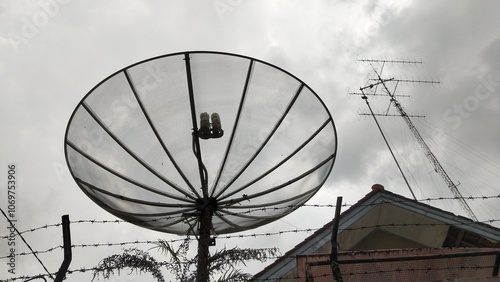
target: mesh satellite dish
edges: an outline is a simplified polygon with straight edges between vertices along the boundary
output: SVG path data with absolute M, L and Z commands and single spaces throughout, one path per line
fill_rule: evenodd
M 211 234 L 221 234 L 242 231 L 263 225 L 283 217 L 302 205 L 316 193 L 327 179 L 335 160 L 337 141 L 334 123 L 330 114 L 322 101 L 305 83 L 282 69 L 262 61 L 243 56 L 217 52 L 184 52 L 157 57 L 134 64 L 111 75 L 91 90 L 77 106 L 70 119 L 65 135 L 65 152 L 67 163 L 76 182 L 85 194 L 104 209 L 118 217 L 137 225 L 154 230 L 182 235 L 199 233 L 199 225 L 203 212 L 209 210 Z

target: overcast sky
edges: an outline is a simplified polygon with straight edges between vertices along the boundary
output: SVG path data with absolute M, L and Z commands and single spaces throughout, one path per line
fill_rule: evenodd
M 71 114 L 81 99 L 98 83 L 112 73 L 138 61 L 165 54 L 190 50 L 221 51 L 249 56 L 274 64 L 292 73 L 311 87 L 327 105 L 336 124 L 339 142 L 337 159 L 328 181 L 309 204 L 334 204 L 337 196 L 344 196 L 344 203 L 352 204 L 367 194 L 374 183 L 381 183 L 387 190 L 412 198 L 372 118 L 358 115 L 368 110 L 363 100 L 348 93 L 366 85 L 373 73 L 370 65 L 356 59 L 417 60 L 423 64 L 387 64 L 383 71 L 389 78 L 441 81 L 438 85 L 400 84 L 396 94 L 410 95 L 399 100 L 409 114 L 426 115 L 412 120 L 429 146 L 465 197 L 494 196 L 499 194 L 497 185 L 500 177 L 500 99 L 500 1 L 263 1 L 258 0 L 164 1 L 93 1 L 51 0 L 29 1 L 0 0 L 0 154 L 1 172 L 0 207 L 7 208 L 7 164 L 16 164 L 18 229 L 23 230 L 59 223 L 62 215 L 69 214 L 71 220 L 116 220 L 83 194 L 71 177 L 64 158 L 64 133 Z M 379 117 L 380 122 L 397 155 L 418 199 L 453 196 L 442 179 L 435 173 L 402 119 L 397 117 Z M 71 225 L 73 245 L 183 238 L 151 231 L 126 223 L 75 223 Z M 257 234 L 297 229 L 317 229 L 332 218 L 335 209 L 304 207 L 275 223 L 242 234 Z M 295 234 L 219 239 L 216 247 L 279 247 L 283 254 L 310 234 L 305 231 Z M 33 256 L 17 256 L 15 276 L 7 272 L 7 241 L 0 238 L 0 279 L 46 273 Z M 122 252 L 119 247 L 74 247 L 71 269 L 94 267 L 104 256 Z M 63 244 L 60 227 L 49 228 L 25 233 L 25 238 L 35 251 L 43 251 Z M 500 219 L 499 201 L 494 199 L 475 199 L 468 203 L 480 221 Z M 57 272 L 63 257 L 63 250 L 59 249 L 38 255 L 50 272 Z M 431 201 L 425 203 L 462 215 L 466 215 L 456 201 Z M 396 113 L 386 97 L 369 99 L 374 111 Z M 72 273 L 67 281 L 90 281 L 91 273 Z M 254 274 L 267 264 L 251 264 L 246 270 Z M 124 274 L 111 281 L 134 281 L 134 276 Z M 16 253 L 29 251 L 19 238 Z M 0 235 L 8 235 L 7 223 L 3 223 Z M 152 248 L 149 244 L 131 245 L 124 247 Z M 140 281 L 154 281 L 146 274 Z

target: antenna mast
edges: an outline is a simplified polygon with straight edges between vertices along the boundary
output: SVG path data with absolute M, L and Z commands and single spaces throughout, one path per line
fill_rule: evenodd
M 369 60 L 370 64 L 377 77 L 376 79 L 377 83 L 383 86 L 383 90 L 390 98 L 390 100 L 408 126 L 410 130 L 423 150 L 425 155 L 432 165 L 434 169 L 443 179 L 451 191 L 458 200 L 462 207 L 471 219 L 478 222 L 477 218 L 454 183 L 441 165 L 424 140 L 412 122 L 409 115 L 405 111 L 393 93 L 396 89 L 399 81 L 395 79 L 396 85 L 394 90 L 392 93 L 388 88 L 386 82 L 390 80 L 383 80 L 380 73 L 373 66 Z M 409 82 L 430 83 L 440 83 L 435 81 L 409 81 Z M 405 80 L 401 82 L 408 82 L 408 80 Z M 406 60 L 402 63 L 408 63 Z M 390 61 L 394 63 L 398 61 Z

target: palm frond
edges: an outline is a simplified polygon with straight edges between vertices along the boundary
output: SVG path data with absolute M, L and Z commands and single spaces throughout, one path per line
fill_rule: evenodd
M 92 281 L 102 275 L 104 279 L 109 279 L 112 274 L 114 276 L 115 270 L 119 276 L 122 269 L 128 268 L 139 273 L 149 273 L 160 282 L 165 282 L 164 278 L 160 270 L 164 263 L 157 262 L 155 259 L 146 252 L 135 248 L 125 249 L 123 254 L 109 256 L 103 259 L 94 270 Z
M 236 247 L 231 249 L 223 249 L 217 252 L 209 257 L 209 272 L 226 271 L 232 269 L 241 264 L 245 266 L 247 261 L 254 260 L 262 262 L 272 257 L 275 257 L 280 254 L 278 248 L 251 249 L 247 248 L 245 249 L 241 249 Z
M 232 271 L 226 272 L 220 277 L 215 281 L 218 282 L 239 282 L 246 281 L 250 280 L 253 276 L 251 274 L 245 273 L 240 270 L 236 269 L 233 269 Z
M 197 255 L 193 258 L 188 258 L 189 247 L 191 240 L 188 236 L 177 248 L 165 240 L 159 239 L 155 246 L 149 250 L 156 249 L 169 258 L 168 261 L 158 262 L 146 252 L 133 248 L 125 250 L 123 254 L 110 256 L 102 260 L 94 272 L 93 280 L 101 275 L 106 279 L 115 274 L 115 270 L 119 276 L 121 270 L 129 267 L 132 271 L 141 272 L 149 272 L 160 282 L 165 282 L 159 267 L 164 267 L 175 275 L 177 281 L 190 282 L 194 282 L 196 278 Z M 224 248 L 215 252 L 209 256 L 208 264 L 211 281 L 220 282 L 231 282 L 248 281 L 253 276 L 236 268 L 239 265 L 246 265 L 247 261 L 254 260 L 262 262 L 280 255 L 278 248 L 250 249 L 241 249 L 236 247 L 231 249 Z

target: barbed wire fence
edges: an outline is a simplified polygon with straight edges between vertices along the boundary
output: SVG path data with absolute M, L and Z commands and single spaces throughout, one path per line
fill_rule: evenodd
M 277 236 L 288 234 L 308 233 L 315 232 L 324 227 L 316 227 L 314 228 L 300 228 L 261 233 L 252 233 L 216 236 L 217 239 L 255 238 Z M 132 241 L 112 242 L 105 242 L 81 244 L 72 244 L 72 249 L 83 248 L 99 248 L 120 246 L 121 247 L 143 245 L 155 245 L 158 240 L 130 240 Z M 389 227 L 393 228 L 398 227 L 414 227 L 423 226 L 432 228 L 440 226 L 451 225 L 448 223 L 390 223 L 386 224 L 380 224 L 350 228 L 340 228 L 339 231 L 350 231 L 377 228 Z M 134 223 L 129 221 L 116 220 L 81 219 L 71 221 L 72 225 L 89 224 L 111 224 Z M 47 272 L 46 274 L 28 275 L 14 277 L 2 281 L 32 281 L 38 279 L 45 280 L 58 273 L 51 273 Z M 418 200 L 403 199 L 396 201 L 386 201 L 386 203 L 429 202 L 447 200 L 456 200 L 456 197 L 438 197 L 436 198 L 426 198 Z M 63 245 L 58 245 L 42 250 L 33 250 L 30 252 L 22 252 L 14 254 L 17 256 L 24 256 L 50 253 L 54 251 L 63 249 Z M 274 207 L 269 207 L 250 209 L 236 213 L 230 213 L 230 215 L 241 215 L 273 210 L 290 208 L 292 206 L 278 206 Z M 41 231 L 61 227 L 62 223 L 56 223 L 52 224 L 47 224 L 22 231 L 19 231 L 19 235 Z M 457 223 L 456 227 L 471 225 L 479 223 L 486 224 L 492 224 L 500 222 L 497 218 L 473 222 L 474 221 Z M 81 267 L 76 269 L 69 269 L 67 275 L 78 273 L 83 273 L 101 270 L 97 267 Z M 465 197 L 469 200 L 485 200 L 500 199 L 500 194 L 485 196 L 487 195 Z M 302 207 L 317 208 L 336 208 L 335 204 L 306 204 Z M 354 206 L 373 206 L 380 205 L 380 202 L 365 204 L 343 204 L 342 207 L 348 208 Z M 183 241 L 187 238 L 167 240 L 172 243 Z M 165 217 L 165 219 L 177 219 L 182 216 Z M 285 256 L 277 256 L 269 259 L 276 259 L 285 258 Z M 1 236 L 0 241 L 7 239 L 10 236 Z M 473 269 L 478 269 L 479 266 L 464 266 Z M 397 271 L 417 271 L 417 268 Z M 10 256 L 1 256 L 0 260 L 8 259 Z M 155 219 L 141 222 L 152 222 L 162 219 Z M 344 274 L 347 275 L 359 275 L 363 273 Z M 295 258 L 295 256 L 287 256 L 287 258 Z M 291 279 L 303 278 L 305 277 L 295 277 Z
M 142 223 L 155 222 L 163 220 L 173 220 L 182 218 L 182 216 L 169 216 L 148 220 L 132 221 L 118 220 L 120 219 L 112 220 L 84 219 L 71 221 L 70 224 L 79 224 L 83 223 L 98 224 L 108 224 L 112 223 L 116 224 L 123 223 Z M 248 210 L 236 213 L 229 213 L 229 215 L 242 215 L 249 214 L 260 211 L 269 211 L 283 209 L 288 209 L 294 206 L 290 205 L 286 205 L 282 206 L 266 207 L 261 208 L 249 209 Z M 425 198 L 417 200 L 417 201 L 409 199 L 403 199 L 395 201 L 388 201 L 384 203 L 397 203 L 420 202 L 429 202 L 447 200 L 457 200 L 457 197 L 439 197 L 437 198 Z M 47 224 L 37 227 L 28 229 L 23 231 L 19 231 L 20 234 L 23 234 L 56 227 L 60 227 L 63 223 L 55 223 L 53 224 Z M 472 200 L 485 200 L 500 199 L 500 194 L 496 195 L 483 196 L 475 196 L 465 197 L 465 199 Z M 300 207 L 325 208 L 336 208 L 336 204 L 305 204 Z M 356 205 L 360 207 L 366 207 L 380 205 L 379 201 L 374 203 L 364 204 L 342 204 L 342 207 L 346 207 L 348 208 Z M 493 223 L 499 220 L 494 219 L 479 221 L 483 223 Z M 8 239 L 9 235 L 5 236 L 0 236 L 0 239 Z
M 490 265 L 472 265 L 450 266 L 417 267 L 398 268 L 389 270 L 382 270 L 384 269 L 368 271 L 367 270 L 346 272 L 342 273 L 343 277 L 371 275 L 376 274 L 399 273 L 407 272 L 408 273 L 413 273 L 421 271 L 428 272 L 433 271 L 456 270 L 473 270 L 477 271 L 485 269 L 490 269 L 497 266 L 494 263 Z M 119 268 L 120 266 L 115 267 L 108 267 L 104 268 L 100 267 L 85 267 L 74 269 L 69 269 L 66 274 L 68 275 L 106 270 L 114 270 Z M 15 277 L 4 280 L 5 282 L 16 281 L 31 281 L 32 279 L 43 278 L 49 278 L 49 274 L 39 274 L 37 275 L 27 275 Z M 279 281 L 294 281 L 297 279 L 305 279 L 308 277 L 302 276 L 296 276 L 290 277 L 285 277 L 279 278 Z M 333 274 L 316 274 L 315 278 L 333 278 Z M 259 279 L 257 278 L 253 281 L 264 281 L 271 282 L 276 280 L 264 279 Z M 58 273 L 51 273 L 52 275 L 56 275 Z M 164 261 L 162 264 L 167 264 Z

